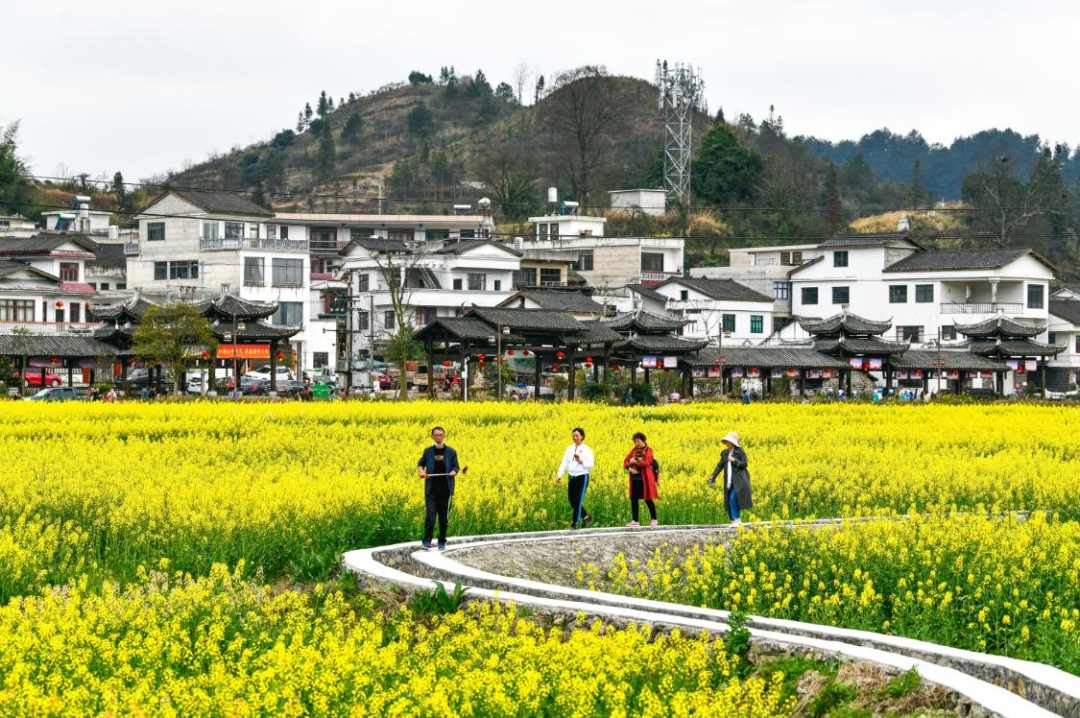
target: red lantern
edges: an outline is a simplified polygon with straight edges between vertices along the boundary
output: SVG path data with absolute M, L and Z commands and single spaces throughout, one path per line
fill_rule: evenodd
M 559 367 L 560 366 L 556 363 L 552 365 L 552 370 L 554 371 L 558 371 Z
M 523 356 L 527 357 L 528 356 L 530 355 L 530 352 L 527 350 L 523 350 Z
M 479 368 L 482 370 L 486 367 L 486 363 L 484 362 L 480 362 L 479 364 Z
M 616 364 L 612 366 L 612 371 L 617 372 L 621 370 L 621 366 Z
M 284 359 L 284 354 L 279 352 L 277 355 L 277 359 L 280 361 Z
M 485 360 L 486 356 L 485 354 L 479 354 L 477 358 L 478 358 L 478 360 L 482 362 Z
M 515 350 L 513 349 L 509 349 L 508 348 L 507 353 L 509 356 L 514 356 Z
M 585 360 L 587 363 L 591 363 L 593 362 L 593 358 L 590 356 L 588 358 L 587 356 Z
M 447 360 L 443 362 L 443 366 L 447 368 L 451 367 L 452 363 L 448 360 Z
M 55 367 L 56 366 L 58 361 L 57 358 L 54 357 L 50 359 L 50 364 Z
M 565 355 L 562 351 L 558 351 L 556 355 L 559 360 L 563 359 Z
M 593 365 L 592 364 L 591 362 L 586 362 L 585 367 L 587 369 L 591 369 Z
M 56 301 L 54 306 L 58 309 L 62 309 L 64 306 L 64 302 L 62 301 Z
M 204 350 L 201 354 L 201 358 L 205 360 L 206 358 L 207 360 L 209 356 L 209 352 L 205 351 Z
M 714 359 L 714 364 L 720 364 L 720 359 L 718 358 L 716 359 Z

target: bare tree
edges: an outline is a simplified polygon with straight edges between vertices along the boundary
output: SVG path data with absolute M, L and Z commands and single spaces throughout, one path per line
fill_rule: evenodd
M 1011 245 L 1018 231 L 1028 226 L 1039 218 L 1056 213 L 1059 208 L 1063 191 L 1060 173 L 1047 151 L 1037 159 L 1026 182 L 1021 177 L 1017 162 L 1009 155 L 980 158 L 978 171 L 965 178 L 962 187 L 962 198 L 976 208 L 974 223 L 977 228 L 987 233 L 995 244 L 1002 247 Z
M 534 72 L 530 65 L 522 61 L 517 64 L 513 69 L 511 75 L 513 85 L 519 105 L 525 106 L 524 97 L 524 90 Z
M 618 85 L 608 79 L 606 69 L 601 66 L 584 66 L 558 75 L 545 106 L 543 120 L 549 130 L 550 150 L 560 163 L 560 170 L 565 176 L 573 195 L 585 206 L 589 203 L 597 169 L 620 124 L 622 104 Z
M 476 176 L 490 188 L 496 203 L 505 217 L 515 222 L 528 217 L 531 211 L 538 207 L 538 181 L 540 174 L 538 155 L 532 141 L 534 134 L 530 128 L 519 129 L 511 128 L 500 135 L 490 138 L 478 155 L 475 170 Z

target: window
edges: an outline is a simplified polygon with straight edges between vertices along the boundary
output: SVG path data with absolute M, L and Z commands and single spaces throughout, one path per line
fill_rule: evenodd
M 169 263 L 169 279 L 194 279 L 199 277 L 199 261 L 174 261 Z
M 537 225 L 538 229 L 538 236 L 543 237 L 548 237 L 548 225 L 545 223 L 540 223 Z
M 687 290 L 680 290 L 680 301 L 688 301 L 689 299 L 689 291 Z
M 100 290 L 104 291 L 108 291 L 110 288 L 110 283 L 104 282 L 103 281 L 100 285 Z
M 358 313 L 358 329 L 361 331 L 370 331 L 370 313 L 366 310 L 360 310 Z
M 907 303 L 908 289 L 907 285 L 889 285 L 889 303 Z
M 476 236 L 476 231 L 472 229 L 462 229 L 459 234 L 459 238 L 464 239 L 474 239 Z
M 469 291 L 484 291 L 487 289 L 486 282 L 486 274 L 478 273 L 470 273 L 467 275 L 468 279 L 468 287 Z
M 267 224 L 266 227 L 266 233 L 267 239 L 273 240 L 277 238 L 277 228 L 275 225 L 271 225 Z
M 70 321 L 76 323 L 81 322 L 81 304 L 77 303 L 70 303 Z
M 330 272 L 329 265 L 330 267 L 328 260 L 322 259 L 316 259 L 312 258 L 310 265 L 310 270 L 311 274 L 324 274 Z
M 406 229 L 399 228 L 395 229 L 389 229 L 387 235 L 390 240 L 409 242 L 413 241 L 415 237 L 415 230 L 411 229 Z
M 146 224 L 147 230 L 147 241 L 161 241 L 165 240 L 165 222 L 150 222 Z
M 801 289 L 801 301 L 803 305 L 818 305 L 818 287 L 805 287 Z
M 906 342 L 918 343 L 922 341 L 923 326 L 899 326 L 896 328 L 898 340 Z
M 34 300 L 14 300 L 6 299 L 0 301 L 0 321 L 30 322 L 34 321 Z
M 202 239 L 218 239 L 219 235 L 219 226 L 217 222 L 202 222 Z
M 957 334 L 956 327 L 952 325 L 946 325 L 941 327 L 941 331 L 940 333 L 942 341 L 952 341 L 957 339 Z
M 841 287 L 832 287 L 832 304 L 850 304 L 850 294 L 849 287 L 843 286 Z
M 394 330 L 396 326 L 396 313 L 392 310 L 386 310 L 384 313 L 384 325 L 385 329 L 390 330 Z
M 449 239 L 450 233 L 448 229 L 429 229 L 425 231 L 425 237 L 427 242 L 436 241 L 444 241 Z
M 244 268 L 244 282 L 245 286 L 265 286 L 265 262 L 263 257 L 245 257 Z
M 224 223 L 224 235 L 225 239 L 243 239 L 244 224 L 241 222 L 227 222 Z
M 839 250 L 833 252 L 834 267 L 848 267 L 848 250 Z
M 791 257 L 791 252 L 786 251 L 781 252 L 780 261 L 781 265 L 786 266 L 792 266 Z
M 583 250 L 578 253 L 578 258 L 571 267 L 576 271 L 592 271 L 594 267 L 593 263 L 594 259 L 594 254 L 593 250 Z
M 641 271 L 662 272 L 664 268 L 664 255 L 660 253 L 655 253 L 643 252 L 641 255 Z
M 279 225 L 280 233 L 280 238 L 284 240 L 289 238 L 289 226 L 285 225 Z
M 562 280 L 562 274 L 561 270 L 557 268 L 552 269 L 544 268 L 540 268 L 540 284 L 546 286 L 557 286 L 561 284 Z
M 329 364 L 329 352 L 313 352 L 313 367 L 317 369 L 327 367 Z
M 783 251 L 781 254 L 781 265 L 788 266 L 798 266 L 802 264 L 802 251 Z
M 375 235 L 375 229 L 368 227 L 362 227 L 360 228 L 354 228 L 350 230 L 350 239 L 366 239 Z
M 726 333 L 732 333 L 736 331 L 736 314 L 722 314 L 722 331 Z
M 784 281 L 774 282 L 774 299 L 781 300 L 788 300 L 790 297 L 790 282 Z
M 156 261 L 154 264 L 154 280 L 164 280 L 168 279 L 168 262 L 164 261 Z
M 750 320 L 750 329 L 751 333 L 758 334 L 763 333 L 764 329 L 764 319 L 763 315 L 751 315 Z
M 916 303 L 932 303 L 934 300 L 934 284 L 917 284 L 915 288 L 915 299 Z
M 453 281 L 453 290 L 458 291 L 463 290 L 463 280 L 459 278 L 455 278 Z
M 88 282 L 89 286 L 95 289 L 99 288 L 98 287 L 97 284 L 93 282 Z
M 1055 332 L 1048 332 L 1048 338 L 1047 343 L 1051 345 L 1056 345 L 1057 341 L 1057 336 Z
M 276 257 L 272 259 L 272 286 L 281 287 L 299 287 L 303 285 L 303 259 L 294 259 L 278 258 Z
M 1078 335 L 1075 338 L 1075 345 L 1074 349 L 1075 353 L 1080 354 L 1080 334 L 1076 334 Z
M 248 224 L 250 239 L 259 239 L 259 226 L 257 223 Z
M 534 268 L 527 268 L 513 271 L 513 288 L 518 289 L 526 287 L 535 286 L 536 282 L 537 270 Z
M 502 284 L 501 280 L 494 280 L 493 283 L 493 288 L 495 292 L 501 291 L 501 284 Z
M 358 292 L 366 292 L 370 291 L 370 275 L 366 274 L 358 274 Z
M 116 285 L 116 289 L 119 290 L 126 290 L 126 283 L 117 283 Z
M 271 317 L 271 323 L 275 325 L 288 325 L 293 326 L 302 324 L 303 319 L 302 314 L 303 306 L 303 302 L 279 302 L 277 310 Z
M 79 282 L 79 264 L 70 262 L 61 262 L 59 265 L 59 274 L 61 281 L 70 282 Z
M 1044 289 L 1043 285 L 1035 284 L 1030 284 L 1027 289 L 1027 307 L 1034 309 L 1042 309 L 1044 306 Z

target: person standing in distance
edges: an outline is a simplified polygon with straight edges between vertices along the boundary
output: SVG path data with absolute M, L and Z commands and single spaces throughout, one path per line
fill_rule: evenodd
M 569 474 L 568 489 L 568 498 L 573 511 L 571 529 L 575 530 L 581 527 L 587 527 L 593 518 L 587 511 L 583 504 L 589 481 L 589 475 L 595 463 L 593 450 L 584 443 L 585 433 L 582 428 L 575 428 L 572 432 L 573 443 L 566 449 L 556 479 L 557 484 L 565 474 Z
M 441 427 L 435 427 L 431 433 L 434 444 L 425 449 L 418 463 L 418 473 L 425 481 L 426 516 L 422 544 L 425 549 L 430 549 L 437 517 L 439 525 L 438 541 L 437 548 L 441 551 L 446 549 L 448 517 L 454 492 L 455 478 L 459 471 L 458 457 L 455 450 L 445 444 L 445 430 Z
M 712 486 L 719 475 L 723 474 L 723 492 L 724 504 L 733 526 L 741 526 L 741 512 L 753 506 L 747 454 L 741 446 L 737 432 L 730 432 L 721 440 L 725 448 L 713 473 L 707 483 Z

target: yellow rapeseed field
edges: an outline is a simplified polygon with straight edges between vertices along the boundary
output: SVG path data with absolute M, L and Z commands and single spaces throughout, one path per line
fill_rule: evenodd
M 318 712 L 311 702 L 331 675 L 349 676 L 336 706 L 355 705 L 383 669 L 388 672 L 418 645 L 415 620 L 336 611 L 337 591 L 271 594 L 262 584 L 331 581 L 344 550 L 419 538 L 424 496 L 414 468 L 433 424 L 443 425 L 469 473 L 458 481 L 450 535 L 567 527 L 570 517 L 564 488 L 552 482 L 572 427 L 583 426 L 598 458 L 587 504 L 600 525 L 622 525 L 629 517 L 623 459 L 634 431 L 645 431 L 662 467 L 658 506 L 661 524 L 726 521 L 717 493 L 703 484 L 719 456 L 718 438 L 738 430 L 749 455 L 757 517 L 856 516 L 890 512 L 1052 510 L 1050 535 L 1079 518 L 1080 415 L 1073 409 L 1030 406 L 698 405 L 656 408 L 616 408 L 586 405 L 415 404 L 5 404 L 0 412 L 0 579 L 0 651 L 4 661 L 0 708 L 10 714 L 99 712 L 124 703 L 166 714 L 187 699 L 224 713 Z M 604 679 L 584 686 L 576 675 L 530 674 L 515 663 L 521 631 L 496 629 L 499 619 L 476 615 L 447 617 L 418 643 L 433 643 L 435 631 L 479 632 L 506 651 L 494 666 L 462 662 L 460 673 L 446 666 L 442 679 L 488 681 L 471 703 L 452 706 L 447 714 L 481 713 L 528 679 L 558 684 L 558 694 L 599 690 L 611 704 L 668 710 L 681 690 L 718 709 L 751 695 L 765 715 L 780 705 L 769 687 L 723 680 L 722 651 L 676 641 L 656 649 L 671 657 L 649 690 L 623 687 L 610 671 L 629 670 L 624 653 L 648 650 L 629 634 L 556 636 L 566 666 L 588 659 Z M 381 713 L 410 715 L 441 694 L 418 665 L 379 688 L 400 697 Z M 961 531 L 936 518 L 919 533 L 894 537 L 910 550 L 941 531 L 960 547 L 987 540 L 984 528 Z M 725 693 L 724 701 L 677 676 L 695 650 L 717 663 L 708 690 Z M 945 600 L 933 564 L 903 563 L 915 600 L 934 580 L 934 601 Z M 1064 626 L 1067 594 L 1059 587 L 1056 602 L 1034 603 Z M 842 547 L 823 544 L 816 556 L 829 562 L 821 582 L 834 580 L 831 557 Z M 807 620 L 842 621 L 843 611 L 823 608 Z M 1023 562 L 1042 560 L 1030 553 L 1013 557 L 1016 570 L 1035 575 Z M 281 699 L 272 708 L 259 704 L 256 694 L 263 690 Z M 1063 627 L 1055 635 L 1040 629 L 1038 640 L 1070 640 Z M 1045 560 L 1064 576 L 1060 549 Z M 147 574 L 151 569 L 172 577 L 167 588 Z M 996 629 L 988 634 L 986 650 L 1000 650 Z M 1005 591 L 1023 580 L 995 579 Z M 83 670 L 72 672 L 73 656 L 85 658 Z M 362 644 L 380 626 L 381 642 Z M 630 642 L 609 654 L 599 646 Z M 866 587 L 846 572 L 842 581 Z

